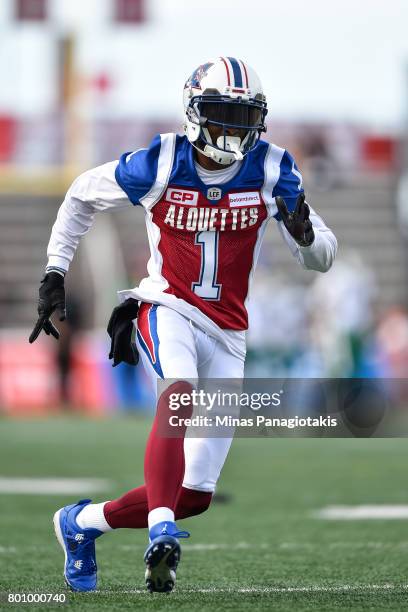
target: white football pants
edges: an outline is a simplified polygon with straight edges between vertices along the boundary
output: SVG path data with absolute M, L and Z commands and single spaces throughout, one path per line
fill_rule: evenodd
M 171 379 L 224 378 L 242 379 L 244 374 L 244 360 L 231 354 L 226 347 L 217 340 L 209 336 L 188 319 L 174 310 L 162 305 L 155 305 L 143 303 L 140 308 L 137 327 L 137 346 L 144 366 L 157 393 L 157 377 L 162 377 Z M 214 492 L 217 481 L 231 445 L 232 438 L 184 438 L 185 467 L 183 487 L 208 492 Z

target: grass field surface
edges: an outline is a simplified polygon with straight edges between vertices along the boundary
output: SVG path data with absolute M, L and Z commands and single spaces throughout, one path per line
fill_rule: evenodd
M 147 542 L 147 530 L 117 530 L 97 540 L 97 557 L 99 569 L 99 591 L 91 594 L 72 594 L 65 588 L 62 575 L 63 554 L 55 539 L 51 523 L 55 510 L 86 495 L 78 479 L 89 480 L 89 487 L 100 492 L 90 495 L 96 502 L 113 498 L 143 481 L 143 452 L 150 421 L 142 418 L 121 418 L 91 421 L 80 418 L 61 417 L 42 421 L 0 421 L 0 591 L 5 592 L 67 592 L 69 609 L 88 610 L 297 610 L 406 610 L 408 606 L 408 525 L 407 519 L 324 520 L 315 513 L 328 506 L 379 505 L 408 505 L 408 445 L 406 439 L 235 439 L 218 487 L 219 498 L 205 515 L 178 522 L 183 529 L 190 529 L 192 537 L 184 543 L 175 592 L 169 595 L 149 594 L 144 590 L 144 567 L 142 559 Z M 41 480 L 34 479 L 53 478 L 62 486 L 57 493 L 48 493 Z M 67 482 L 71 483 L 70 493 L 62 493 Z M 25 493 L 24 485 L 20 478 L 26 479 L 29 492 Z M 10 609 L 10 605 L 3 602 L 0 609 Z M 47 609 L 62 609 L 48 604 Z

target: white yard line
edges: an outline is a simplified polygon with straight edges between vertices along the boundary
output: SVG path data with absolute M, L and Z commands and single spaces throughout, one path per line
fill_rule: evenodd
M 183 552 L 201 552 L 221 550 L 231 550 L 266 549 L 271 548 L 274 544 L 261 543 L 256 545 L 246 542 L 238 542 L 234 544 L 206 543 L 182 544 Z M 142 547 L 139 545 L 119 545 L 119 549 L 123 551 L 131 551 Z
M 394 543 L 390 542 L 360 541 L 362 542 L 346 542 L 342 541 L 317 543 L 313 542 L 276 542 L 272 541 L 257 544 L 245 542 L 239 542 L 234 544 L 208 543 L 182 544 L 183 553 L 194 552 L 202 552 L 224 550 L 234 551 L 241 550 L 268 550 L 272 552 L 277 551 L 295 551 L 308 550 L 313 551 L 325 549 L 375 549 L 398 550 L 408 548 L 408 541 L 402 541 Z M 137 544 L 131 545 L 128 544 L 118 545 L 119 550 L 126 552 L 131 552 L 137 550 L 144 549 L 144 545 Z M 99 546 L 104 545 L 100 542 Z
M 249 593 L 269 594 L 280 593 L 316 593 L 325 592 L 329 593 L 358 592 L 367 592 L 390 591 L 399 589 L 408 590 L 408 584 L 399 584 L 386 583 L 382 584 L 345 584 L 329 587 L 318 585 L 287 587 L 259 587 L 237 588 L 222 588 L 212 587 L 208 588 L 186 589 L 180 588 L 174 593 L 181 595 L 188 593 L 200 593 L 207 594 L 229 593 L 233 594 L 238 593 L 244 594 Z M 132 589 L 128 590 L 120 591 L 121 594 L 145 594 L 151 596 L 145 589 Z M 118 593 L 113 591 L 100 590 L 95 592 L 96 594 L 107 595 L 111 595 L 117 597 Z
M 351 520 L 384 519 L 388 520 L 399 519 L 408 519 L 408 505 L 391 505 L 373 504 L 371 505 L 357 505 L 353 506 L 347 505 L 334 505 L 325 507 L 312 513 L 315 518 L 331 520 Z
M 42 495 L 81 494 L 86 494 L 108 490 L 112 484 L 108 480 L 95 478 L 61 478 L 51 477 L 47 478 L 15 477 L 0 477 L 0 494 L 19 494 Z

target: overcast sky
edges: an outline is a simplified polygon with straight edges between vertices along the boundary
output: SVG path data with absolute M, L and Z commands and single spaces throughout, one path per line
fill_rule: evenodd
M 111 0 L 50 0 L 54 26 L 47 28 L 25 28 L 24 33 L 8 32 L 0 43 L 0 73 L 10 86 L 0 91 L 0 112 L 10 109 L 20 112 L 46 111 L 55 101 L 54 86 L 57 62 L 55 51 L 56 33 L 76 29 L 81 32 L 77 50 L 78 65 L 83 74 L 108 73 L 114 85 L 105 99 L 105 110 L 119 115 L 178 116 L 181 112 L 181 93 L 184 82 L 195 66 L 214 56 L 229 55 L 241 57 L 258 71 L 267 94 L 271 117 L 294 119 L 345 119 L 385 128 L 401 126 L 408 114 L 408 0 L 254 0 L 147 0 L 150 18 L 145 26 L 138 28 L 113 28 L 108 26 Z M 0 9 L 0 21 L 7 13 Z M 5 8 L 11 1 L 1 0 Z

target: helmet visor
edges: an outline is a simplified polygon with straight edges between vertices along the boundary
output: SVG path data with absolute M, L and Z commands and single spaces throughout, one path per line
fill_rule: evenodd
M 262 126 L 263 120 L 263 110 L 260 105 L 249 104 L 244 102 L 217 101 L 207 101 L 201 100 L 199 107 L 201 116 L 206 118 L 211 123 L 228 125 L 246 128 L 258 128 Z

